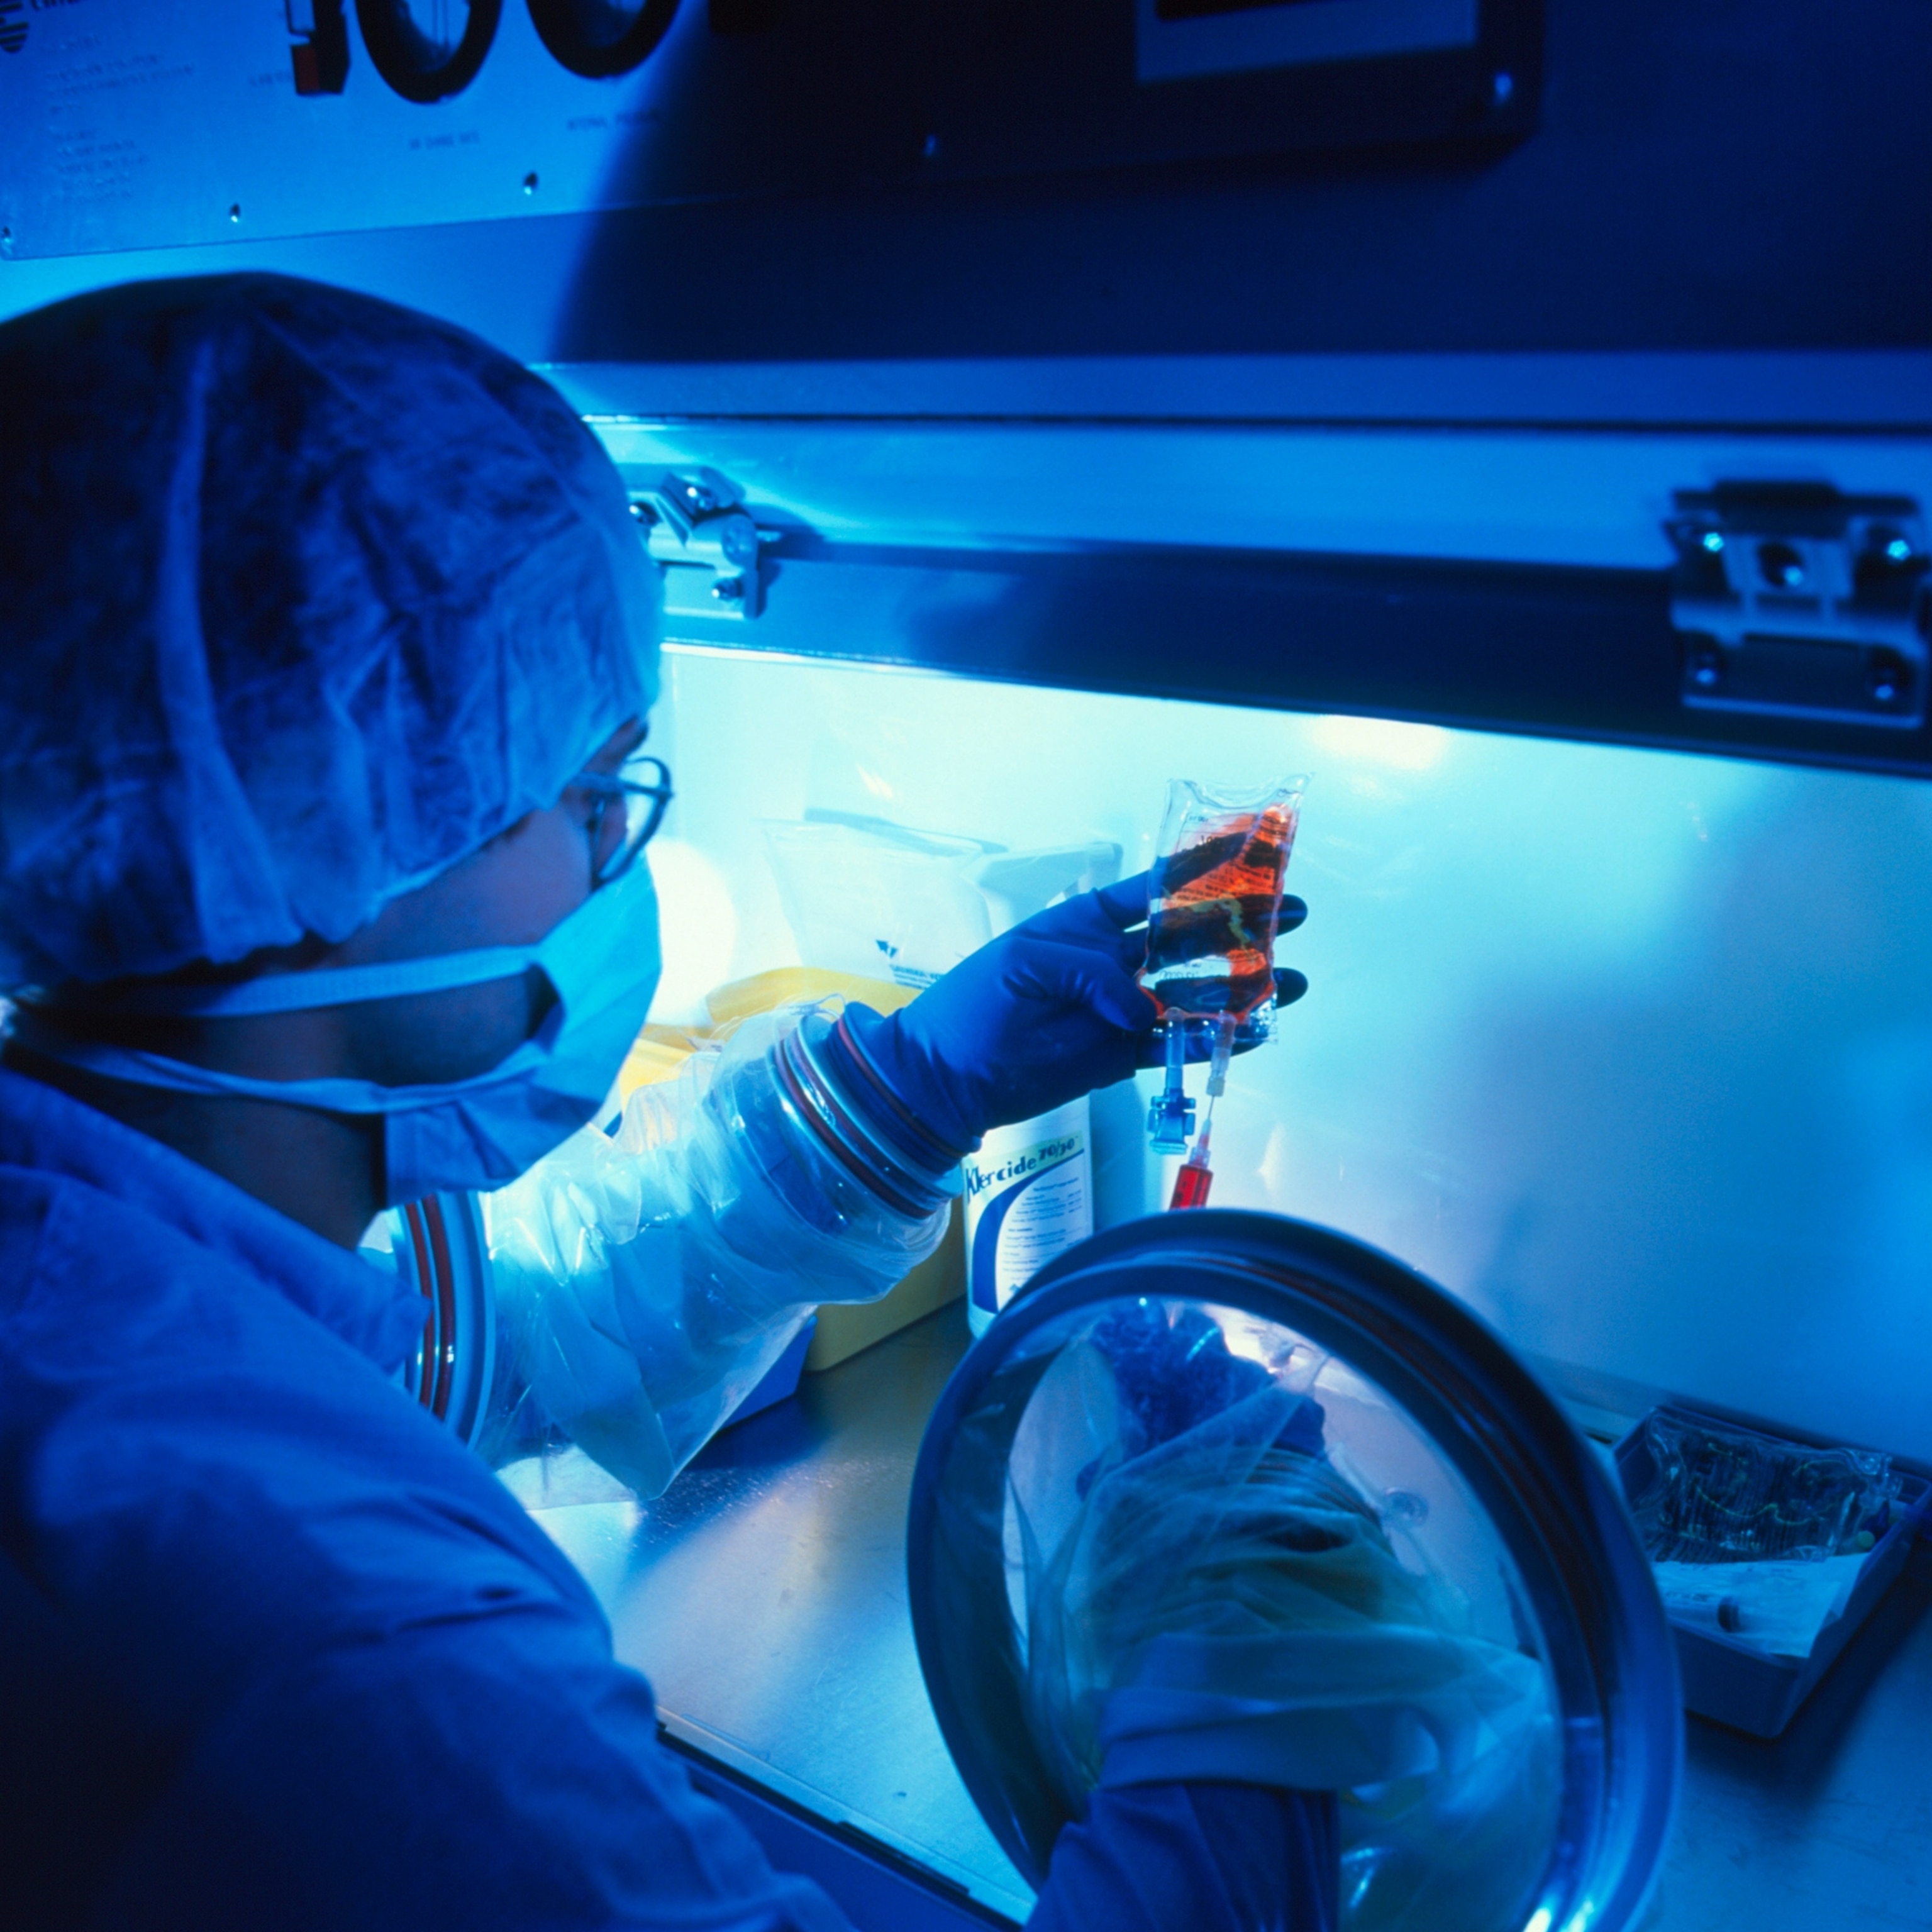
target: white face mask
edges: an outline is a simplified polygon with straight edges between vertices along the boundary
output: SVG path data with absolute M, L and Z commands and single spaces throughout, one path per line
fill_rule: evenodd
M 518 976 L 534 966 L 549 980 L 557 1000 L 537 1032 L 488 1072 L 440 1084 L 392 1088 L 350 1077 L 270 1081 L 214 1070 L 154 1054 L 77 1039 L 41 1020 L 30 1003 L 16 1009 L 14 1034 L 32 1052 L 110 1078 L 190 1094 L 242 1094 L 340 1114 L 384 1116 L 386 1204 L 399 1204 L 440 1190 L 486 1190 L 512 1180 L 596 1115 L 643 1024 L 662 970 L 656 898 L 648 866 L 639 862 L 610 884 L 596 891 L 534 946 L 494 948 L 377 964 L 269 975 L 227 987 L 154 986 L 112 1007 L 116 1013 L 229 1016 L 297 1011 L 450 988 Z

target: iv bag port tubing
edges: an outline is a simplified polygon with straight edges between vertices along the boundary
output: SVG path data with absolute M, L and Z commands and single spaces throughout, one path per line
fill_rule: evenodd
M 1025 684 L 1289 710 L 1360 713 L 1460 727 L 1924 776 L 1932 776 L 1932 726 L 1883 728 L 1792 716 L 1700 711 L 1682 702 L 1684 645 L 1672 625 L 1668 572 L 1142 545 L 1016 551 L 836 544 L 788 529 L 764 552 L 776 571 L 768 607 L 755 626 L 680 616 L 670 626 L 668 642 L 916 668 Z

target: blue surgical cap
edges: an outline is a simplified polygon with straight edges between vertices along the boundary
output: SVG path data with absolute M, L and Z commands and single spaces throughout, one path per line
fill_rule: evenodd
M 460 330 L 360 295 L 279 276 L 252 274 L 134 284 L 83 296 L 0 325 L 0 988 L 158 974 L 317 938 L 337 942 L 532 810 L 551 806 L 591 754 L 656 696 L 658 594 L 615 470 L 592 434 L 541 379 Z

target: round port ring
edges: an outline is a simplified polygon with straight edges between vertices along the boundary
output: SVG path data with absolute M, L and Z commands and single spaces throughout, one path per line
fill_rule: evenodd
M 500 16 L 501 0 L 469 0 L 466 22 L 454 46 L 440 49 L 415 25 L 409 0 L 357 0 L 356 11 L 364 43 L 371 62 L 386 82 L 403 98 L 421 104 L 430 104 L 457 94 L 475 78 L 490 48 Z
M 608 28 L 612 19 L 633 10 L 607 0 L 528 0 L 531 20 L 546 48 L 564 68 L 584 78 L 611 79 L 632 71 L 653 52 L 670 28 L 677 10 L 678 0 L 642 0 L 629 21 L 612 35 Z

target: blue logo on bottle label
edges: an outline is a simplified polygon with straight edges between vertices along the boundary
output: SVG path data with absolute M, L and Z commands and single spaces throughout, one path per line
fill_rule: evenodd
M 968 1187 L 975 1195 L 990 1183 L 1021 1172 L 1026 1175 L 988 1202 L 975 1227 L 969 1264 L 969 1296 L 974 1306 L 995 1312 L 1000 1306 L 998 1263 L 1000 1235 L 1008 1216 L 1032 1188 L 1048 1174 L 1075 1159 L 1080 1149 L 1077 1137 L 1070 1137 L 1035 1152 L 1035 1156 L 1003 1168 L 986 1178 L 969 1174 Z M 1054 1148 L 1064 1149 L 1058 1159 L 1048 1160 L 1041 1157 Z

